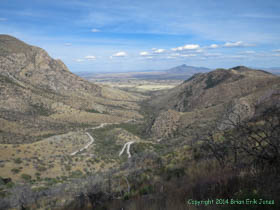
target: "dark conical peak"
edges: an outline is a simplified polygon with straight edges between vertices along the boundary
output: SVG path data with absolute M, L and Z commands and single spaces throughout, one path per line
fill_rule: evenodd
M 201 67 L 189 66 L 185 64 L 183 64 L 178 66 L 177 66 L 173 68 L 167 70 L 168 72 L 177 73 L 181 73 L 186 72 L 190 73 L 193 72 L 195 73 L 208 71 L 211 70 L 204 67 Z

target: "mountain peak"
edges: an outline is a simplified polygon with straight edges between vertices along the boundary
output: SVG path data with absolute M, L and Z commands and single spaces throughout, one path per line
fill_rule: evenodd
M 210 72 L 199 74 L 195 74 L 176 88 L 172 88 L 167 95 L 152 102 L 158 106 L 168 109 L 174 109 L 181 112 L 188 112 L 198 108 L 205 108 L 211 106 L 228 102 L 234 98 L 242 97 L 256 90 L 255 87 L 263 87 L 263 89 L 267 88 L 273 83 L 279 82 L 279 79 L 273 75 L 260 70 L 255 70 L 242 66 L 238 66 L 230 69 L 217 69 Z
M 258 70 L 254 69 L 244 66 L 238 66 L 234 67 L 228 70 L 234 70 L 240 73 L 244 73 L 247 74 L 245 73 L 254 74 L 267 74 L 271 75 L 271 73 L 263 70 Z
M 245 66 L 237 66 L 230 69 L 232 69 L 238 71 L 248 71 L 253 70 Z
M 13 40 L 11 41 L 16 40 L 20 42 L 21 42 L 21 41 L 14 37 L 10 35 L 4 34 L 0 34 L 0 39 L 1 41 L 4 40 L 8 41 Z
M 86 92 L 98 95 L 100 91 L 100 87 L 87 81 L 86 81 L 71 73 L 66 66 L 61 60 L 56 60 L 50 57 L 46 51 L 38 47 L 32 46 L 25 43 L 21 41 L 14 37 L 7 35 L 0 35 L 0 73 L 5 76 L 10 78 L 15 81 L 18 81 L 38 87 L 65 94 L 71 94 L 74 92 Z
M 23 53 L 25 54 L 29 52 L 32 48 L 33 47 L 29 45 L 12 36 L 3 34 L 0 34 L 0 56 L 5 56 L 9 55 L 13 53 Z
M 167 70 L 167 72 L 178 73 L 188 72 L 191 73 L 196 73 L 209 71 L 210 69 L 203 67 L 187 66 L 189 65 L 183 64 L 178 66 L 177 66 L 173 68 Z

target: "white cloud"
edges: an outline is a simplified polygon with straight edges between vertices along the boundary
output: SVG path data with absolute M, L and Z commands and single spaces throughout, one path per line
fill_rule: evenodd
M 280 52 L 280 49 L 276 49 L 274 50 L 272 51 L 274 52 Z
M 229 58 L 237 59 L 241 59 L 248 58 L 244 55 L 232 55 L 230 56 L 226 56 Z
M 167 50 L 163 49 L 157 49 L 153 48 L 154 53 L 163 53 Z
M 123 57 L 127 56 L 127 53 L 123 51 L 119 51 L 121 52 L 118 52 L 112 55 L 112 57 Z
M 7 18 L 1 18 L 0 16 L 0 21 L 7 21 Z
M 279 15 L 275 15 L 263 14 L 257 14 L 251 13 L 253 14 L 243 14 L 239 16 L 242 17 L 253 18 L 268 19 L 279 19 L 280 17 Z
M 214 49 L 220 47 L 216 44 L 211 44 L 209 47 L 209 48 Z
M 205 53 L 204 56 L 207 57 L 219 57 L 223 55 L 220 53 Z
M 148 56 L 150 54 L 148 52 L 144 51 L 143 51 L 138 54 L 141 56 Z
M 236 42 L 227 42 L 223 45 L 226 47 L 239 47 L 243 45 L 244 44 L 240 41 Z
M 144 56 L 138 58 L 141 60 L 150 60 L 155 58 L 153 56 L 149 55 L 150 56 Z
M 176 48 L 172 48 L 171 50 L 173 51 L 177 51 L 190 50 L 199 50 L 200 49 L 200 45 L 194 44 L 187 44 L 189 45 L 180 46 Z
M 224 45 L 224 47 L 244 47 L 255 46 L 252 44 L 243 43 L 242 41 L 239 41 L 235 42 L 226 42 Z
M 90 60 L 96 60 L 96 56 L 90 55 L 86 56 L 85 55 L 85 59 Z
M 186 50 L 193 50 L 198 49 L 201 47 L 199 45 L 195 44 L 191 44 L 189 45 L 185 45 L 183 48 Z
M 195 51 L 195 52 L 200 53 L 204 51 L 204 50 L 200 48 L 196 50 Z
M 198 55 L 196 54 L 186 54 L 174 53 L 169 56 L 170 57 L 174 57 L 172 58 L 181 57 L 194 57 Z
M 178 57 L 181 55 L 178 53 L 173 53 L 169 56 Z
M 274 54 L 271 56 L 278 56 L 276 57 L 280 56 L 280 54 Z
M 178 48 L 173 48 L 170 50 L 175 51 L 182 51 L 183 49 L 183 47 L 176 47 Z
M 72 43 L 66 43 L 63 45 L 68 46 L 72 46 Z
M 184 57 L 194 57 L 198 55 L 194 54 L 182 54 L 179 56 Z
M 77 59 L 74 61 L 79 62 L 83 62 L 85 60 L 83 59 Z
M 255 54 L 257 52 L 253 51 L 243 51 L 245 52 L 240 52 L 240 54 Z
M 96 33 L 96 32 L 100 32 L 100 30 L 95 28 L 91 29 L 91 32 Z

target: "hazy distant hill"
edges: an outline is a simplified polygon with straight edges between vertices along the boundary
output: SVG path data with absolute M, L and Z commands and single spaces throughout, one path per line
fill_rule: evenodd
M 1 92 L 0 97 L 0 142 L 10 143 L 27 141 L 28 142 L 35 141 L 50 135 L 61 133 L 84 126 L 89 126 L 93 123 L 119 121 L 138 116 L 130 107 L 135 107 L 134 103 L 138 98 L 122 91 L 96 85 L 85 80 L 70 72 L 62 61 L 53 59 L 43 49 L 29 45 L 13 37 L 6 35 L 0 35 L 0 88 Z
M 110 80 L 127 79 L 131 79 L 152 80 L 183 80 L 188 78 L 194 74 L 197 73 L 206 72 L 210 71 L 210 69 L 203 67 L 198 67 L 190 66 L 183 64 L 184 65 L 177 66 L 170 69 L 162 70 L 151 71 L 131 72 L 114 73 L 94 74 L 93 75 L 87 74 L 81 74 L 82 77 L 92 80 L 105 80 L 112 79 Z
M 269 68 L 261 68 L 263 69 L 270 72 L 274 74 L 280 75 L 280 67 L 271 67 Z
M 185 64 L 182 65 L 178 66 L 177 66 L 170 69 L 164 70 L 167 72 L 171 74 L 176 74 L 185 73 L 189 74 L 193 73 L 206 72 L 211 70 L 208 68 L 203 67 L 199 67 L 189 66 Z

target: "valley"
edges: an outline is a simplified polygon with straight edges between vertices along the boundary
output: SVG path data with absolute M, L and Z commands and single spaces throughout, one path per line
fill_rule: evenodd
M 181 80 L 145 80 L 132 78 L 130 79 L 108 79 L 103 78 L 105 79 L 90 79 L 90 81 L 96 84 L 99 84 L 107 86 L 114 88 L 117 88 L 125 91 L 143 94 L 153 91 L 165 90 L 173 88 L 178 85 L 183 81 Z
M 129 209 L 182 209 L 186 208 L 185 199 L 201 199 L 233 196 L 239 198 L 251 195 L 275 200 L 279 198 L 279 187 L 265 181 L 261 182 L 263 175 L 279 181 L 279 123 L 280 77 L 265 71 L 253 69 L 243 66 L 238 66 L 228 69 L 216 69 L 212 71 L 206 68 L 183 65 L 162 71 L 104 74 L 82 78 L 70 72 L 62 61 L 53 59 L 43 49 L 29 45 L 13 37 L 6 35 L 0 35 L 0 160 L 0 209 L 26 208 L 37 209 Z

